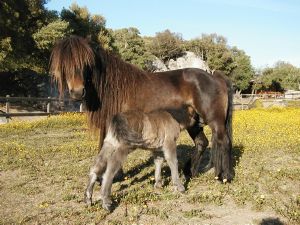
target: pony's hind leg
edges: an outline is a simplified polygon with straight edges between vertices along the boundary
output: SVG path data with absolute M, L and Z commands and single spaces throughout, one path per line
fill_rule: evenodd
M 212 161 L 215 168 L 215 178 L 218 179 L 222 180 L 224 183 L 232 180 L 234 175 L 231 154 L 231 141 L 227 133 L 223 124 L 219 124 L 215 123 L 212 126 Z
M 176 142 L 169 142 L 171 143 L 167 143 L 163 146 L 163 150 L 165 157 L 165 158 L 169 166 L 171 171 L 172 181 L 173 185 L 175 186 L 175 190 L 180 192 L 184 192 L 185 190 L 184 186 L 183 185 L 180 180 L 178 170 L 178 163 L 176 149 Z
M 205 135 L 203 131 L 203 127 L 199 126 L 199 121 L 197 121 L 193 126 L 187 129 L 188 132 L 190 136 L 193 140 L 195 145 L 195 150 L 192 154 L 191 159 L 186 163 L 185 168 L 185 173 L 186 175 L 194 177 L 194 176 L 198 175 L 200 169 L 201 163 L 203 156 L 203 154 L 207 147 L 209 142 Z M 209 163 L 204 170 L 207 170 L 207 168 L 211 167 L 210 163 Z
M 155 167 L 155 181 L 154 188 L 162 188 L 162 184 L 161 171 L 162 166 L 164 159 L 164 158 L 161 154 L 161 152 L 153 152 Z
M 85 192 L 84 201 L 89 205 L 93 204 L 92 203 L 92 199 L 93 189 L 96 181 L 101 177 L 104 172 L 106 168 L 107 160 L 107 151 L 111 148 L 106 142 L 102 148 L 95 160 L 95 162 L 93 166 L 90 170 L 89 179 L 87 187 Z
M 100 196 L 102 200 L 102 207 L 106 210 L 111 211 L 112 202 L 111 197 L 111 190 L 113 179 L 116 174 L 121 167 L 124 160 L 128 154 L 128 150 L 126 149 L 122 149 L 118 148 L 111 152 L 111 156 L 107 159 L 107 166 L 104 174 L 103 177 Z

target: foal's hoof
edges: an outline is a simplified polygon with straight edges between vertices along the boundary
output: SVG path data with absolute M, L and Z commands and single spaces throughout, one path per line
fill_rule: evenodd
M 84 202 L 85 202 L 87 206 L 91 206 L 92 204 L 92 198 L 88 198 L 86 194 L 85 194 L 84 198 Z
M 86 199 L 85 202 L 87 206 L 92 206 L 92 200 L 90 199 Z
M 185 193 L 185 189 L 183 185 L 181 184 L 177 184 L 179 185 L 175 186 L 175 191 L 183 193 L 184 191 Z
M 112 210 L 112 205 L 107 203 L 102 203 L 102 208 L 106 210 L 107 211 L 111 212 Z
M 162 183 L 161 182 L 157 182 L 154 184 L 154 188 L 157 189 L 161 189 L 162 187 Z

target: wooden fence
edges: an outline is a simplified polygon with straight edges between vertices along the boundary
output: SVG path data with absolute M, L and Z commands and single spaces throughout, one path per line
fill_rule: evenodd
M 56 98 L 50 98 L 52 97 L 45 98 L 25 97 L 11 97 L 8 95 L 5 97 L 0 97 L 0 104 L 1 102 L 5 103 L 5 110 L 0 110 L 0 117 L 5 117 L 8 123 L 12 117 L 16 117 L 37 116 L 45 116 L 61 114 L 62 113 L 66 111 L 56 111 L 51 109 L 51 103 L 55 102 L 59 102 L 60 104 L 64 104 L 65 102 L 69 102 L 69 100 L 64 100 Z M 46 105 L 46 111 L 44 112 L 10 112 L 11 107 L 11 103 L 17 102 L 21 102 L 19 101 L 26 102 L 44 102 Z M 80 103 L 79 111 L 77 112 L 83 112 L 83 105 L 84 104 Z
M 297 93 L 293 93 L 285 94 L 277 92 L 273 92 L 275 93 L 270 93 L 250 94 L 240 94 L 234 95 L 234 108 L 236 109 L 240 109 L 245 110 L 243 109 L 248 109 L 254 104 L 256 100 L 261 100 L 261 102 L 271 105 L 275 105 L 280 106 L 284 106 L 286 102 L 300 102 L 300 95 Z
M 40 116 L 44 116 L 55 115 L 65 112 L 60 110 L 59 111 L 51 110 L 51 103 L 56 102 L 62 103 L 63 105 L 71 100 L 64 100 L 50 97 L 46 98 L 24 97 L 11 97 L 8 95 L 5 97 L 0 97 L 0 103 L 5 103 L 5 110 L 0 110 L 0 118 L 5 117 L 8 123 L 12 117 Z M 249 109 L 251 104 L 253 104 L 257 99 L 261 99 L 271 101 L 286 100 L 290 101 L 291 100 L 299 101 L 300 98 L 298 94 L 294 96 L 286 98 L 285 94 L 273 94 L 267 93 L 269 94 L 247 94 L 235 95 L 234 100 L 234 109 Z M 30 102 L 43 102 L 46 104 L 46 108 L 45 112 L 10 112 L 10 104 L 16 102 L 21 102 L 19 101 L 25 102 L 23 101 Z M 81 102 L 80 104 L 78 112 L 83 112 L 83 105 Z

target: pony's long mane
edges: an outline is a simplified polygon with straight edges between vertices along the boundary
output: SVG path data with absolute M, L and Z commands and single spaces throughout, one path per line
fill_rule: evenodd
M 122 60 L 117 56 L 112 53 L 105 50 L 100 46 L 93 48 L 91 43 L 89 43 L 86 39 L 76 36 L 72 36 L 62 40 L 56 44 L 51 54 L 50 69 L 55 79 L 58 82 L 60 94 L 66 89 L 66 80 L 74 77 L 75 76 L 84 76 L 88 67 L 91 78 L 91 87 L 88 88 L 93 91 L 88 94 L 94 96 L 87 96 L 85 103 L 86 103 L 88 122 L 91 129 L 100 129 L 100 135 L 99 146 L 102 146 L 108 123 L 115 114 L 121 111 L 121 106 L 129 100 L 134 102 L 136 95 L 136 90 L 141 87 L 142 82 L 149 79 L 149 74 L 146 72 Z
M 85 39 L 75 36 L 71 36 L 68 38 L 57 42 L 52 51 L 50 58 L 50 72 L 53 76 L 54 79 L 58 84 L 60 94 L 62 94 L 66 88 L 66 80 L 70 80 L 75 78 L 75 76 L 80 76 L 83 80 L 83 72 L 86 66 L 93 67 L 95 66 L 95 60 L 93 51 L 90 47 Z

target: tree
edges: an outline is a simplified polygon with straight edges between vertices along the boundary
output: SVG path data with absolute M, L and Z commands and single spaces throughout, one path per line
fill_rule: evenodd
M 69 23 L 60 19 L 58 19 L 44 26 L 39 30 L 35 33 L 34 32 L 33 37 L 35 41 L 38 48 L 42 50 L 50 50 L 51 48 L 57 40 L 61 39 L 69 35 L 72 31 L 69 27 Z
M 194 52 L 204 60 L 208 65 L 211 70 L 221 70 L 233 80 L 233 82 L 237 89 L 244 90 L 248 87 L 250 82 L 254 75 L 254 71 L 251 65 L 250 57 L 246 55 L 244 51 L 240 50 L 237 48 L 228 46 L 226 38 L 220 35 L 214 34 L 202 34 L 201 38 L 193 39 L 185 42 L 185 49 Z
M 55 17 L 55 13 L 51 11 L 47 11 L 44 6 L 46 2 L 45 0 L 2 0 L 0 3 L 0 25 L 1 29 L 0 36 L 0 71 L 17 71 L 26 68 L 30 68 L 37 71 L 41 71 L 39 64 L 40 55 L 32 36 L 35 32 Z
M 63 9 L 60 14 L 61 15 L 61 19 L 67 21 L 69 24 L 73 32 L 71 33 L 73 34 L 84 37 L 90 37 L 93 41 L 97 41 L 99 32 L 100 32 L 103 27 L 105 27 L 105 22 L 106 24 L 105 18 L 100 15 L 91 15 L 86 7 L 82 7 L 78 6 L 75 2 L 70 7 L 70 9 Z
M 147 43 L 146 47 L 148 51 L 157 57 L 165 62 L 171 59 L 176 58 L 182 55 L 183 53 L 183 40 L 181 34 L 177 33 L 174 33 L 167 29 L 166 31 L 156 33 L 155 37 L 151 38 L 148 37 L 146 43 Z
M 230 50 L 232 54 L 234 65 L 234 67 L 229 76 L 230 76 L 233 82 L 238 89 L 242 91 L 243 90 L 247 89 L 251 80 L 253 79 L 254 75 L 254 70 L 251 65 L 250 57 L 246 55 L 244 51 L 240 50 L 236 47 L 234 47 L 230 49 Z
M 97 43 L 101 43 L 101 44 L 106 50 L 117 51 L 113 45 L 114 41 L 111 30 L 105 28 L 106 22 L 105 18 L 101 15 L 96 14 L 92 15 L 86 7 L 80 7 L 74 2 L 70 7 L 70 9 L 63 9 L 60 14 L 62 20 L 67 21 L 71 30 L 72 30 L 72 34 L 87 38 L 90 38 L 93 42 Z
M 278 91 L 282 91 L 282 89 L 288 90 L 289 89 L 299 90 L 300 80 L 300 69 L 286 62 L 278 61 L 273 68 L 267 68 L 262 71 L 261 80 L 263 87 L 264 88 L 268 90 Z
M 194 52 L 204 60 L 212 70 L 221 70 L 228 75 L 232 70 L 234 68 L 232 52 L 230 50 L 227 46 L 227 41 L 225 37 L 215 34 L 202 34 L 202 37 L 200 38 L 193 39 L 190 41 L 185 42 L 185 48 L 186 50 Z
M 149 60 L 151 60 L 151 54 L 146 50 L 145 43 L 140 34 L 139 30 L 137 28 L 129 27 L 131 28 L 126 28 L 120 29 L 113 31 L 113 37 L 115 42 L 115 46 L 118 52 L 123 59 L 128 62 L 136 65 L 141 68 L 145 69 Z

